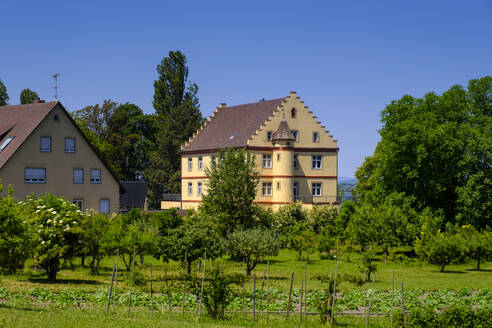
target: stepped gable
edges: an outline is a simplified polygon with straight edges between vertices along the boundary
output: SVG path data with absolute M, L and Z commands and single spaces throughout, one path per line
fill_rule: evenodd
M 248 140 L 274 112 L 282 103 L 285 98 L 277 98 L 279 99 L 263 100 L 258 102 L 233 106 L 223 106 L 219 107 L 212 117 L 209 118 L 195 136 L 188 141 L 182 148 L 182 152 L 219 149 L 229 147 L 246 147 Z
M 9 138 L 14 137 L 11 140 L 0 153 L 0 168 L 2 168 L 9 159 L 31 134 L 35 129 L 48 114 L 59 102 L 44 102 L 21 105 L 0 106 L 0 145 Z

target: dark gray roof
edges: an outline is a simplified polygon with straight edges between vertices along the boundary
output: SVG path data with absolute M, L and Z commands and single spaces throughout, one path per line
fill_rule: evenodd
M 120 185 L 124 188 L 126 192 L 120 195 L 120 207 L 125 208 L 123 207 L 138 208 L 143 208 L 145 203 L 145 199 L 147 195 L 148 186 L 146 182 L 136 181 L 120 181 Z

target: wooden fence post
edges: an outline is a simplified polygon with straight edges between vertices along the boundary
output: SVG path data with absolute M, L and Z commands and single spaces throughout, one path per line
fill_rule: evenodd
M 153 305 L 153 294 L 152 277 L 152 263 L 150 263 L 150 289 L 151 305 L 151 310 L 152 316 L 154 312 Z
M 131 276 L 131 284 L 129 298 L 128 314 L 130 314 L 131 304 L 132 291 L 133 287 L 134 277 L 134 270 L 135 262 L 136 252 L 136 248 L 134 245 L 133 259 L 132 263 Z
M 404 326 L 405 320 L 405 311 L 404 294 L 404 285 L 402 281 L 401 286 L 401 306 L 402 322 Z
M 291 302 L 292 296 L 293 282 L 294 276 L 294 272 L 292 272 L 290 288 L 288 301 L 286 313 L 286 320 L 288 320 L 290 309 Z
M 117 250 L 116 267 L 115 276 L 113 298 L 113 302 L 112 300 L 113 306 L 115 306 L 115 301 L 117 294 L 117 289 L 118 273 L 118 269 L 119 251 L 119 246 Z
M 204 282 L 206 270 L 206 254 L 204 258 L 203 273 L 201 287 L 199 304 L 198 311 L 198 318 L 197 316 L 198 321 L 200 320 L 201 308 L 202 303 L 204 286 Z
M 303 301 L 302 303 L 303 298 L 304 282 L 304 280 L 301 280 L 301 286 L 299 296 L 299 323 L 302 324 L 302 307 Z
M 115 265 L 113 265 L 113 268 L 111 282 L 109 291 L 108 296 L 107 307 L 106 312 L 108 314 L 111 301 L 112 290 L 113 286 L 113 282 L 115 274 Z
M 395 283 L 395 273 L 393 269 L 392 282 L 392 286 L 391 303 L 391 314 L 390 312 L 391 320 L 391 328 L 393 328 L 393 319 L 394 305 L 394 301 Z
M 269 316 L 269 290 L 270 284 L 269 284 L 270 266 L 270 262 L 268 259 L 268 261 L 267 268 L 268 266 L 267 273 L 267 293 L 266 298 L 267 296 L 266 316 L 267 322 L 268 324 Z
M 375 274 L 373 274 L 372 288 L 371 291 L 369 298 L 369 304 L 367 313 L 366 318 L 366 327 L 368 327 L 369 323 L 371 309 L 372 303 L 372 297 L 374 293 L 374 288 Z
M 253 279 L 253 321 L 255 321 L 255 307 L 256 291 L 256 275 L 254 272 Z
M 332 308 L 331 323 L 332 328 L 334 324 L 335 309 L 334 311 L 335 306 L 336 288 L 337 279 L 338 261 L 338 247 L 336 253 L 337 256 L 336 261 L 336 265 L 335 272 L 333 289 L 332 304 Z

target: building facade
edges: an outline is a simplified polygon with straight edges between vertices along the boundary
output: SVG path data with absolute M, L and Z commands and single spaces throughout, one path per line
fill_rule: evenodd
M 226 148 L 243 148 L 255 155 L 256 169 L 259 173 L 259 184 L 255 201 L 263 206 L 274 208 L 297 201 L 308 207 L 318 204 L 333 204 L 337 202 L 338 149 L 337 142 L 298 97 L 294 91 L 288 97 L 235 106 L 220 105 L 215 112 L 186 144 L 182 148 L 182 191 L 181 198 L 182 208 L 197 208 L 207 188 L 205 168 L 215 160 L 219 149 Z M 162 208 L 166 208 L 167 204 L 163 201 Z
M 104 213 L 115 213 L 119 211 L 120 185 L 79 129 L 69 114 L 59 102 L 40 102 L 32 104 L 0 107 L 0 182 L 4 186 L 3 196 L 7 194 L 7 186 L 12 185 L 15 190 L 15 197 L 22 200 L 29 195 L 39 196 L 49 192 L 62 197 L 76 204 L 82 209 L 90 209 Z

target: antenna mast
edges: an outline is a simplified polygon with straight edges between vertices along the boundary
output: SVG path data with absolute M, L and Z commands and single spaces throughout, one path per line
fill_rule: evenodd
M 55 93 L 55 97 L 54 95 L 55 100 L 58 100 L 58 78 L 60 75 L 60 73 L 55 73 L 52 77 L 54 78 L 55 82 L 55 87 L 54 85 Z

